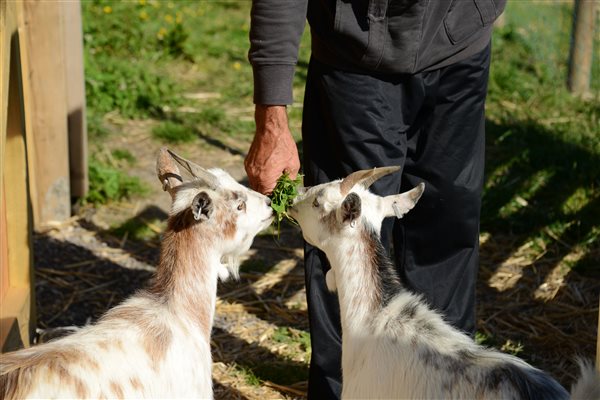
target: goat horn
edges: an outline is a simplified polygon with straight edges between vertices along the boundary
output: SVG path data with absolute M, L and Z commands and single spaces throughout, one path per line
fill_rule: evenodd
M 209 188 L 214 189 L 218 188 L 219 184 L 217 178 L 211 173 L 202 167 L 192 162 L 181 157 L 175 153 L 170 150 L 167 150 L 172 157 L 194 177 L 199 180 L 206 184 Z
M 340 191 L 344 197 L 355 185 L 360 184 L 366 189 L 370 187 L 375 181 L 386 175 L 397 171 L 402 168 L 398 166 L 391 166 L 389 167 L 375 168 L 367 170 L 361 170 L 354 172 L 343 179 L 340 185 Z
M 163 186 L 163 190 L 168 191 L 172 189 L 182 183 L 183 181 L 178 168 L 173 159 L 169 154 L 167 149 L 163 147 L 159 151 L 156 164 L 156 169 L 157 175 L 159 180 Z

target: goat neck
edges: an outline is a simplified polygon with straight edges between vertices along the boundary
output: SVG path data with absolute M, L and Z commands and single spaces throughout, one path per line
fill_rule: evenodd
M 341 317 L 344 332 L 364 332 L 365 325 L 369 325 L 377 313 L 388 304 L 389 300 L 402 289 L 400 280 L 381 243 L 377 232 L 374 227 L 363 219 L 355 229 L 356 237 L 351 240 L 345 240 L 340 243 L 334 243 L 325 251 L 334 272 L 340 305 Z
M 206 334 L 210 333 L 215 306 L 217 282 L 217 272 L 220 265 L 221 255 L 214 243 L 216 234 L 200 224 L 192 224 L 179 219 L 190 219 L 189 215 L 183 213 L 170 218 L 162 243 L 160 259 L 153 284 L 150 288 L 150 292 L 160 297 L 180 315 L 185 315 Z

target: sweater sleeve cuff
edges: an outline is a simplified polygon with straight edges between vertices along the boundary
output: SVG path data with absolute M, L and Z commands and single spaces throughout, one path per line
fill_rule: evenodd
M 264 105 L 291 105 L 293 101 L 292 83 L 295 69 L 295 65 L 265 65 L 257 66 L 253 66 L 254 88 L 254 103 Z

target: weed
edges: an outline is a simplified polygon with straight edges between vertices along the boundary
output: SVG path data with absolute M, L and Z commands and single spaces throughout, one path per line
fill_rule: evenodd
M 125 161 L 129 166 L 135 165 L 136 161 L 135 157 L 132 153 L 125 149 L 116 149 L 111 152 L 112 157 L 113 157 L 117 160 L 121 161 Z
M 146 193 L 148 190 L 137 177 L 128 176 L 119 170 L 101 162 L 95 158 L 91 158 L 89 164 L 89 191 L 86 197 L 81 200 L 83 204 L 91 203 L 94 204 L 104 204 L 110 202 L 124 199 L 134 195 L 140 195 Z
M 163 47 L 166 53 L 172 56 L 177 57 L 183 57 L 187 59 L 193 60 L 190 55 L 186 49 L 185 43 L 189 36 L 187 29 L 180 23 L 176 23 L 171 29 L 167 31 L 166 35 L 162 39 Z
M 485 346 L 490 346 L 492 342 L 491 338 L 486 334 L 482 332 L 476 330 L 474 340 L 477 344 Z
M 164 106 L 176 107 L 180 102 L 175 94 L 179 89 L 177 84 L 167 77 L 162 76 L 148 69 L 147 65 L 103 55 L 97 55 L 92 58 L 88 57 L 86 61 L 86 93 L 89 107 L 95 112 L 103 114 L 116 110 L 125 117 L 160 116 Z
M 104 124 L 103 119 L 100 114 L 96 113 L 92 109 L 88 108 L 87 113 L 87 131 L 90 141 L 95 142 L 99 142 L 105 139 L 110 135 L 110 131 Z
M 246 383 L 252 386 L 257 386 L 257 387 L 261 385 L 261 380 L 257 377 L 252 369 L 248 367 L 238 367 L 237 369 L 239 373 L 243 376 Z
M 197 137 L 194 131 L 190 128 L 182 124 L 175 122 L 170 121 L 166 121 L 154 127 L 152 131 L 152 135 L 157 139 L 165 141 L 169 143 L 188 143 L 194 141 Z
M 501 346 L 500 350 L 511 355 L 516 356 L 523 352 L 524 348 L 524 346 L 519 342 L 514 342 L 509 339 Z
M 277 342 L 286 344 L 294 346 L 297 346 L 300 351 L 310 354 L 311 353 L 310 334 L 304 331 L 288 327 L 279 327 L 273 332 L 272 339 Z

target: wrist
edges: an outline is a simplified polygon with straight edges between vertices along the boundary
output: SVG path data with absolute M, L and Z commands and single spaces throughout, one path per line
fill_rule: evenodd
M 287 109 L 285 105 L 256 105 L 255 110 L 256 135 L 269 134 L 274 134 L 279 135 L 287 133 L 289 131 L 288 124 Z

